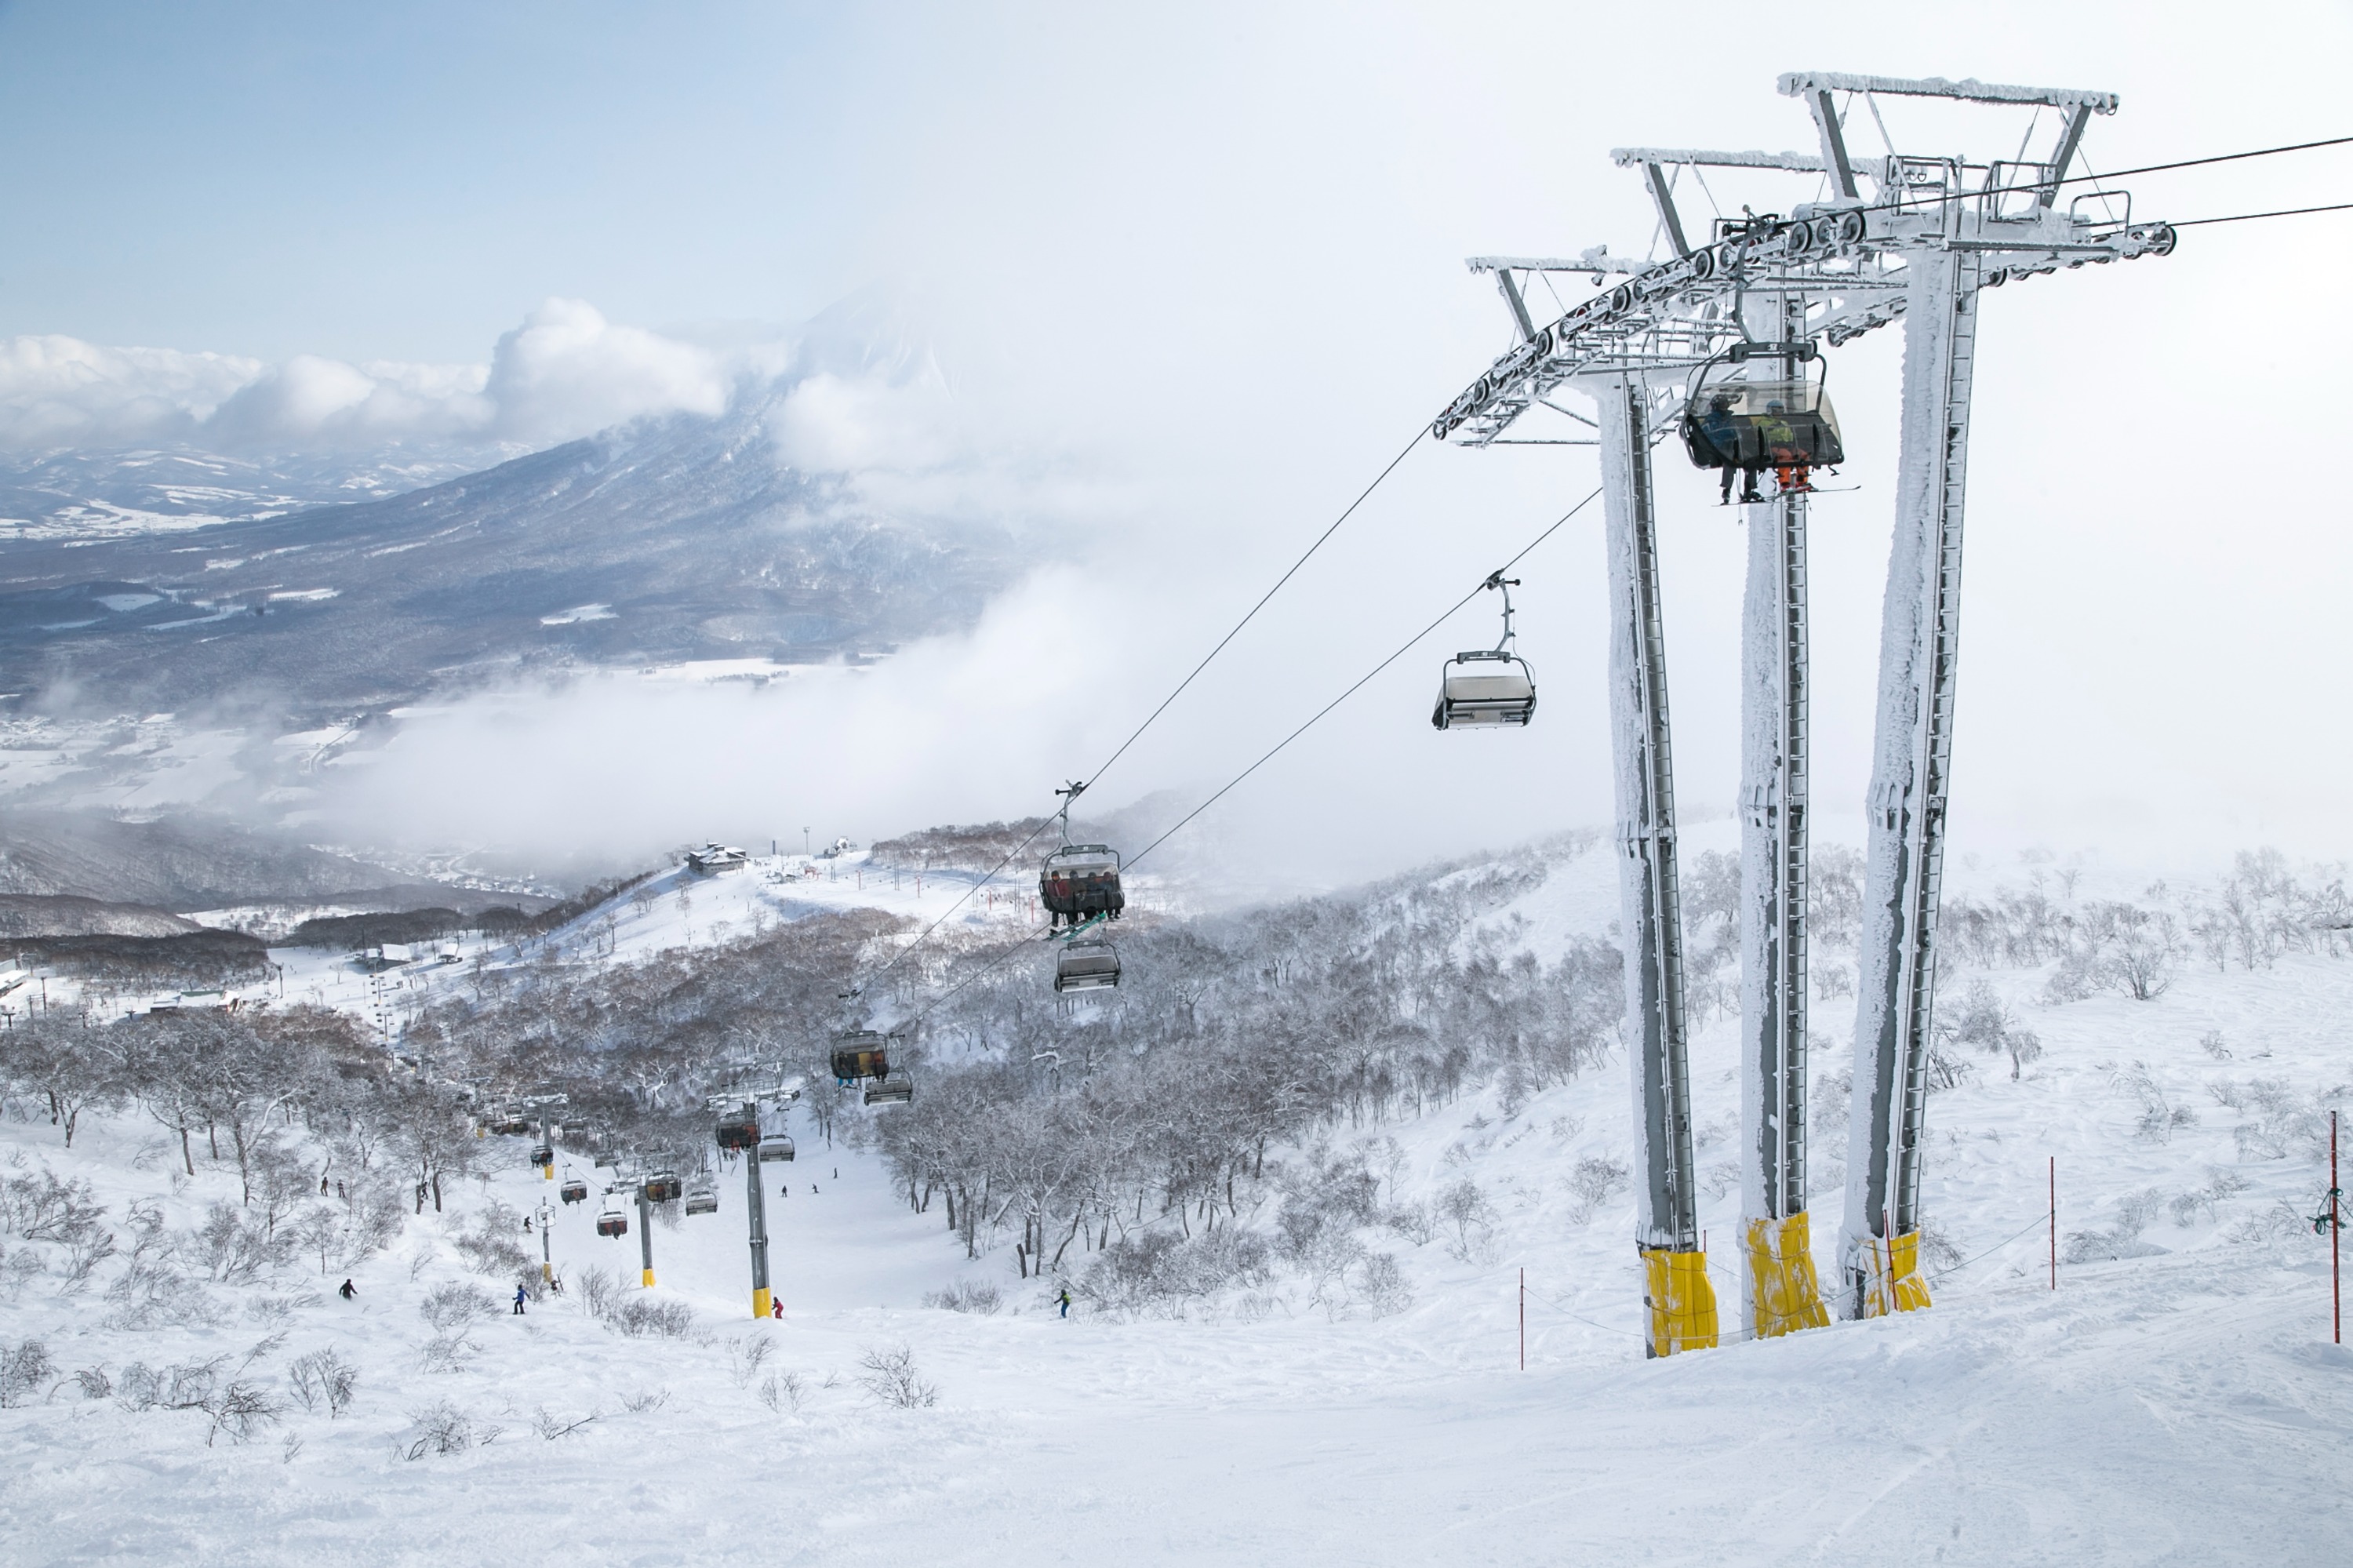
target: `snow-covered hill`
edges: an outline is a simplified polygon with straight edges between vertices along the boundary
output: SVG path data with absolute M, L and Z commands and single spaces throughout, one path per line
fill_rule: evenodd
M 119 1247 L 76 1285 L 69 1245 L 0 1235 L 1 1341 L 40 1340 L 50 1366 L 0 1417 L 19 1462 L 0 1483 L 0 1519 L 25 1562 L 485 1561 L 522 1551 L 580 1561 L 686 1562 L 745 1549 L 781 1563 L 2146 1563 L 2323 1560 L 2353 1532 L 2341 1454 L 2353 1421 L 2353 1357 L 2328 1342 L 2327 1248 L 2307 1223 L 2327 1180 L 2315 1139 L 2353 1075 L 2337 1020 L 2353 1001 L 2353 963 L 2283 941 L 2213 963 L 2191 928 L 2235 895 L 2278 913 L 2317 886 L 2256 863 L 2225 889 L 2052 863 L 1957 869 L 1955 908 L 2016 909 L 2042 895 L 2075 932 L 2134 896 L 2183 922 L 2180 960 L 2153 1001 L 2068 980 L 2068 959 L 1948 967 L 1952 1017 L 1980 982 L 2040 1054 L 1956 1039 L 1950 1084 L 1931 1101 L 1932 1310 L 1649 1363 L 1641 1361 L 1629 1200 L 1609 1169 L 1627 1145 L 1622 1057 L 1530 1094 L 1489 1080 L 1420 1116 L 1339 1122 L 1275 1154 L 1232 1223 L 1271 1240 L 1321 1183 L 1376 1182 L 1364 1243 L 1397 1266 L 1382 1292 L 1282 1260 L 1257 1282 L 1147 1310 L 1112 1311 L 1088 1271 L 1021 1278 L 1006 1229 L 970 1259 L 937 1206 L 917 1213 L 864 1130 L 900 1110 L 846 1108 L 832 1143 L 804 1116 L 797 1162 L 767 1174 L 781 1322 L 750 1323 L 741 1168 L 722 1177 L 720 1212 L 653 1230 L 658 1286 L 635 1287 L 639 1241 L 596 1238 L 591 1203 L 558 1210 L 549 1244 L 564 1295 L 452 1323 L 451 1286 L 505 1290 L 492 1239 L 539 1248 L 518 1226 L 549 1193 L 515 1138 L 484 1139 L 492 1164 L 360 1263 L 311 1255 L 240 1284 L 202 1278 L 209 1205 L 240 1206 L 233 1159 L 174 1177 L 179 1150 L 152 1120 L 86 1118 L 71 1149 L 25 1097 L 1 1132 L 8 1179 L 88 1181 Z M 936 917 L 948 884 L 896 887 L 854 863 L 653 884 L 567 926 L 537 958 L 571 967 L 738 939 L 751 924 L 865 900 Z M 1609 851 L 1571 842 L 1518 862 L 1516 883 L 1471 865 L 1444 874 L 1493 895 L 1475 931 L 1544 946 L 1598 936 L 1612 912 Z M 1694 1075 L 1719 1293 L 1732 1298 L 1731 1022 L 1716 1014 L 1700 1031 Z M 210 1404 L 235 1378 L 284 1406 L 240 1441 L 206 1410 L 149 1407 L 131 1368 L 198 1367 L 218 1357 Z M 1835 1121 L 1844 998 L 1818 996 L 1817 1128 Z M 358 1373 L 348 1408 L 303 1407 L 295 1362 L 329 1351 Z M 869 1365 L 901 1351 L 938 1401 L 900 1407 Z M 1825 1133 L 1815 1168 L 1818 1248 L 1837 1213 L 1836 1139 Z M 162 1258 L 192 1281 L 150 1308 L 132 1269 Z M 2060 1287 L 2050 1289 L 2045 1181 L 2058 1160 Z M 1018 889 L 974 934 L 1027 924 Z M 995 1312 L 926 1305 L 955 1286 Z M 1079 1302 L 1064 1322 L 1050 1298 L 1065 1278 Z M 618 1281 L 599 1317 L 594 1269 Z M 1523 1269 L 1528 1364 L 1517 1367 Z

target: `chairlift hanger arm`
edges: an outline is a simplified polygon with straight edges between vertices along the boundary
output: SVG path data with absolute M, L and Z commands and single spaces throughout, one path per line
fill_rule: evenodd
M 1941 78 L 1910 79 L 1837 72 L 1798 71 L 1781 74 L 1776 86 L 1784 96 L 1796 97 L 1818 91 L 1942 98 L 1966 101 L 2040 106 L 2068 109 L 2083 106 L 2103 115 L 2116 112 L 2120 101 L 2117 94 L 2108 91 L 1995 84 L 1967 78 L 1957 81 Z

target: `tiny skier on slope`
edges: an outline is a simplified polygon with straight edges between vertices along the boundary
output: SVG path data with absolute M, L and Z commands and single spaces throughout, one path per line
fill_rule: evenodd
M 1060 1317 L 1066 1319 L 1069 1315 L 1072 1298 L 1066 1286 L 1059 1293 Z
M 512 1315 L 525 1315 L 525 1304 L 527 1294 L 525 1287 L 518 1284 L 513 1297 Z
M 356 1292 L 353 1282 L 348 1277 L 339 1288 L 338 1295 L 347 1301 L 355 1298 Z

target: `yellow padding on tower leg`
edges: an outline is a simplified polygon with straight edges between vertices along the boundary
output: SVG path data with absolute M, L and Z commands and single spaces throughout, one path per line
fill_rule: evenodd
M 1778 1337 L 1804 1329 L 1828 1326 L 1829 1314 L 1820 1298 L 1818 1275 L 1810 1248 L 1809 1216 L 1802 1212 L 1781 1220 L 1754 1219 L 1747 1222 L 1746 1238 L 1752 1322 L 1757 1339 Z
M 1927 1308 L 1931 1303 L 1926 1281 L 1917 1272 L 1917 1233 L 1904 1233 L 1890 1238 L 1865 1238 L 1862 1255 L 1865 1275 L 1862 1308 L 1863 1317 L 1875 1317 Z
M 1715 1347 L 1718 1340 L 1717 1309 L 1713 1289 L 1707 1277 L 1705 1253 L 1644 1249 L 1645 1304 L 1648 1313 L 1648 1351 L 1651 1356 L 1664 1356 L 1685 1351 Z

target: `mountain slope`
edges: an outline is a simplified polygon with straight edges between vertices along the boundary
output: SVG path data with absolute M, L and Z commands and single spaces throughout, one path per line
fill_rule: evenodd
M 756 657 L 797 662 L 880 652 L 899 641 L 967 621 L 1018 567 L 1008 539 L 995 526 L 907 522 L 871 512 L 840 482 L 796 471 L 779 457 L 771 427 L 786 389 L 778 385 L 715 418 L 683 414 L 607 432 L 392 499 L 221 524 L 195 532 L 69 542 L 34 539 L 0 543 L 0 682 L 19 692 L 67 683 L 83 699 L 121 707 L 182 707 L 239 692 L 277 698 L 319 715 L 384 706 L 495 674 L 582 664 Z

